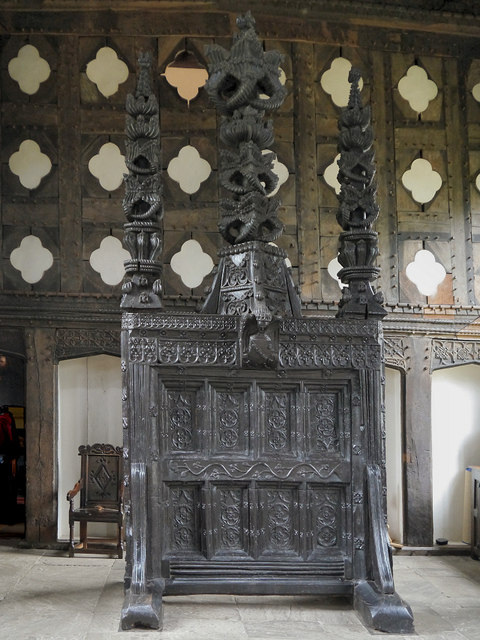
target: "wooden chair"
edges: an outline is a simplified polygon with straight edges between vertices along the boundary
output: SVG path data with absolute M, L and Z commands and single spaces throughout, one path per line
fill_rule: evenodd
M 123 449 L 109 444 L 101 444 L 97 443 L 92 445 L 81 445 L 78 452 L 81 457 L 81 476 L 74 488 L 67 493 L 67 499 L 70 503 L 69 516 L 70 535 L 69 550 L 69 556 L 73 557 L 75 552 L 82 553 L 108 553 L 114 551 L 119 558 L 123 557 L 123 510 L 122 506 L 123 490 Z M 117 525 L 117 536 L 114 540 L 107 538 L 89 538 L 87 532 L 88 523 L 113 523 Z M 80 522 L 80 542 L 74 543 L 74 528 L 75 522 Z M 80 491 L 80 504 L 78 509 L 74 507 L 74 498 Z

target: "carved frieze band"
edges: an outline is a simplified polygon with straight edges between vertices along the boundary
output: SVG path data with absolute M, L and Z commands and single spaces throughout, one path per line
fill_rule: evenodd
M 365 336 L 371 339 L 378 335 L 379 325 L 377 321 L 373 321 L 350 319 L 346 321 L 339 319 L 293 318 L 287 318 L 282 321 L 281 332 L 291 335 L 324 336 L 345 336 L 349 337 L 358 336 L 362 337 Z
M 137 337 L 131 337 L 129 343 L 129 356 L 131 362 L 146 363 L 157 363 L 167 365 L 214 365 L 229 366 L 235 364 L 237 360 L 236 342 L 230 341 L 200 341 L 196 342 L 187 340 L 179 341 L 159 341 L 155 338 Z
M 155 337 L 131 336 L 129 342 L 129 356 L 131 362 L 171 365 L 206 365 L 231 366 L 237 364 L 237 344 L 233 341 L 223 341 L 159 340 Z M 280 345 L 280 365 L 284 368 L 292 369 L 303 368 L 337 368 L 376 369 L 380 367 L 381 359 L 381 353 L 380 346 L 376 344 L 340 344 L 285 343 Z
M 122 318 L 122 329 L 156 329 L 218 331 L 236 331 L 238 318 L 225 316 L 189 315 L 179 315 L 128 313 L 123 313 Z
M 342 464 L 341 462 L 326 463 L 319 465 L 303 462 L 293 465 L 286 463 L 269 463 L 262 461 L 255 462 L 245 461 L 240 461 L 233 463 L 215 462 L 207 463 L 200 461 L 180 461 L 170 460 L 169 469 L 178 477 L 183 478 L 189 475 L 197 477 L 207 478 L 211 480 L 228 478 L 245 480 L 258 479 L 269 479 L 288 480 L 301 479 L 313 476 L 324 480 L 333 476 Z
M 82 329 L 58 329 L 56 332 L 56 344 L 55 353 L 57 358 L 72 356 L 84 353 L 90 353 L 94 352 L 103 353 L 118 353 L 120 356 L 120 331 L 114 330 L 90 329 L 80 328 Z
M 333 368 L 376 369 L 380 367 L 381 361 L 380 345 L 374 344 L 361 345 L 355 344 L 320 344 L 298 343 L 280 344 L 280 365 L 285 368 Z
M 432 340 L 431 370 L 457 365 L 473 363 L 480 363 L 480 341 L 467 340 L 463 341 L 451 340 Z
M 230 316 L 195 314 L 176 315 L 159 313 L 146 313 L 124 312 L 122 316 L 122 328 L 127 330 L 138 329 L 192 330 L 213 331 L 238 331 L 239 318 Z M 340 319 L 291 318 L 285 318 L 281 324 L 281 332 L 290 335 L 301 336 L 366 337 L 370 340 L 378 334 L 378 322 L 351 319 L 347 322 Z
M 403 369 L 407 368 L 408 357 L 407 350 L 408 348 L 403 337 L 392 337 L 384 336 L 384 352 L 385 364 L 388 366 L 397 367 Z

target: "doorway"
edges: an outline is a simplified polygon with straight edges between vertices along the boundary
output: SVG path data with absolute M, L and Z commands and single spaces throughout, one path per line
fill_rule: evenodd
M 386 467 L 387 489 L 387 513 L 389 534 L 393 543 L 403 544 L 404 532 L 404 493 L 403 488 L 404 484 L 403 465 L 403 380 L 401 371 L 386 366 L 385 371 L 385 419 L 386 441 Z
M 0 356 L 0 538 L 25 537 L 25 526 L 26 460 L 25 453 L 26 431 L 25 408 L 25 363 L 24 358 L 1 351 Z
M 80 459 L 78 455 L 78 446 L 99 443 L 123 446 L 123 436 L 121 410 L 121 374 L 119 357 L 107 355 L 97 355 L 61 361 L 58 366 L 58 519 L 57 534 L 59 540 L 69 540 L 68 515 L 68 503 L 65 498 L 68 491 L 72 489 L 79 478 L 80 470 Z M 91 525 L 93 535 L 106 536 L 105 525 Z
M 470 510 L 468 491 L 468 482 L 466 488 L 466 469 L 472 465 L 480 466 L 480 366 L 472 364 L 434 371 L 432 377 L 432 464 L 434 540 L 445 537 L 450 543 L 469 542 L 470 530 L 469 524 Z

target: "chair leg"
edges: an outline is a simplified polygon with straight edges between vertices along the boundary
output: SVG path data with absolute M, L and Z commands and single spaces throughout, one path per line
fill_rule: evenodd
M 121 559 L 123 558 L 123 522 L 122 522 L 118 524 L 118 533 L 117 552 L 118 558 Z
M 74 539 L 74 521 L 70 520 L 70 530 L 69 551 L 69 557 L 74 557 L 75 546 Z
M 80 542 L 82 545 L 82 550 L 86 551 L 87 547 L 87 522 L 85 521 L 81 521 L 80 524 Z

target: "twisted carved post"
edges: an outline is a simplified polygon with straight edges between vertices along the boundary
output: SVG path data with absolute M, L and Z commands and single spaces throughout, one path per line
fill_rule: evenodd
M 151 56 L 147 53 L 139 56 L 139 71 L 135 95 L 129 94 L 126 101 L 126 163 L 129 173 L 124 176 L 125 190 L 123 206 L 127 221 L 124 227 L 124 243 L 132 258 L 125 262 L 126 277 L 122 289 L 124 294 L 120 305 L 124 308 L 161 308 L 161 270 L 162 235 L 161 222 L 163 216 L 162 195 L 162 187 L 160 173 L 160 139 L 158 102 L 152 91 L 150 78 Z
M 337 215 L 337 220 L 344 230 L 339 237 L 339 261 L 343 268 L 339 271 L 338 276 L 346 286 L 343 290 L 343 296 L 339 306 L 338 317 L 348 316 L 365 318 L 372 317 L 382 318 L 387 313 L 383 307 L 383 294 L 374 291 L 371 284 L 378 276 L 380 269 L 374 265 L 378 254 L 378 237 L 372 226 L 378 216 L 379 209 L 376 200 L 376 186 L 374 180 L 375 173 L 372 129 L 370 123 L 370 107 L 362 106 L 359 88 L 360 72 L 353 68 L 348 76 L 351 87 L 348 106 L 342 111 L 339 122 L 339 138 L 338 149 L 340 154 L 338 178 L 341 188 L 339 195 L 340 206 Z
M 277 197 L 270 197 L 279 180 L 272 170 L 274 153 L 263 153 L 274 141 L 272 121 L 264 119 L 265 113 L 278 108 L 284 101 L 286 91 L 279 78 L 282 56 L 276 51 L 264 52 L 255 30 L 255 21 L 249 12 L 236 20 L 240 31 L 234 36 L 231 50 L 227 51 L 217 44 L 207 48 L 210 76 L 205 89 L 222 116 L 219 137 L 225 147 L 220 154 L 220 184 L 228 194 L 220 202 L 219 231 L 230 246 L 220 251 L 220 261 L 216 276 L 203 308 L 204 312 L 243 316 L 253 321 L 249 331 L 255 334 L 259 329 L 264 330 L 277 316 L 300 316 L 300 301 L 285 263 L 286 253 L 275 245 L 268 244 L 277 239 L 284 230 L 277 214 L 280 202 Z

